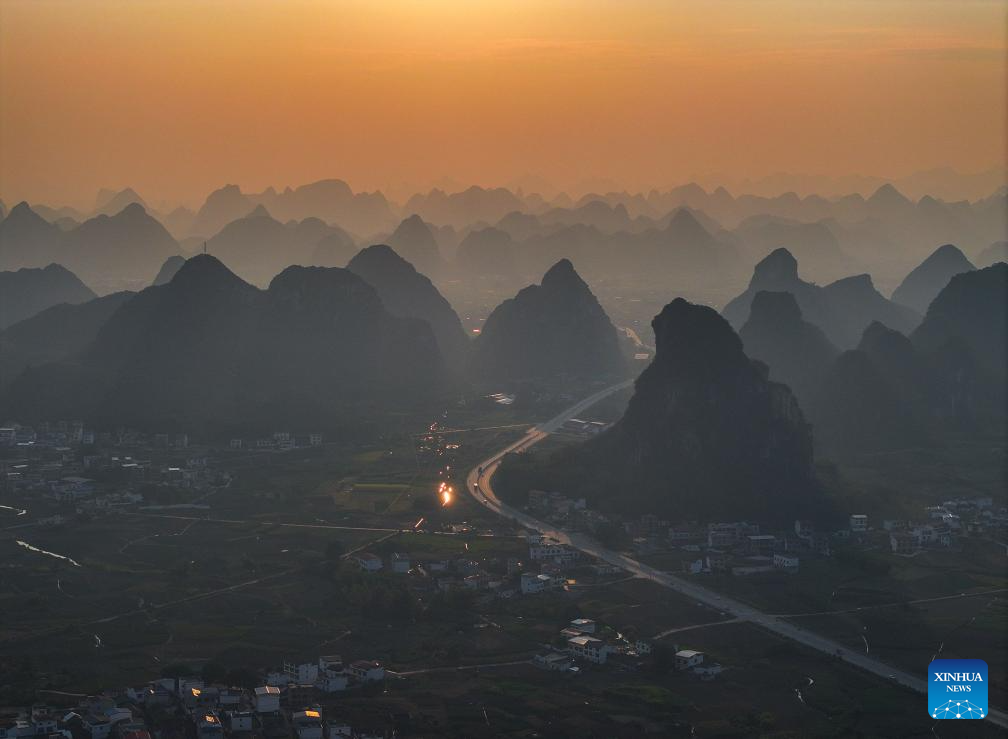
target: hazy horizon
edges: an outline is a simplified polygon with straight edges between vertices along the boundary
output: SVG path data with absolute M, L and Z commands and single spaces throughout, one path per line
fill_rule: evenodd
M 541 180 L 576 195 L 608 182 L 628 191 L 664 189 L 694 180 L 728 184 L 790 172 L 839 179 L 856 175 L 893 180 L 946 166 L 965 174 L 1002 168 L 1005 157 L 1005 5 L 981 0 L 951 4 L 842 2 L 813 8 L 791 0 L 769 3 L 597 4 L 407 3 L 241 3 L 150 2 L 35 3 L 6 0 L 0 4 L 0 84 L 6 103 L 0 111 L 0 198 L 90 207 L 99 188 L 133 186 L 145 199 L 198 206 L 207 193 L 230 181 L 251 192 L 338 176 L 360 191 L 382 190 L 395 199 L 448 182 L 494 186 Z

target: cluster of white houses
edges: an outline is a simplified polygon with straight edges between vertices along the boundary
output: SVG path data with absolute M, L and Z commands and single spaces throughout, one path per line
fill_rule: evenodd
M 353 560 L 361 571 L 370 573 L 389 572 L 396 574 L 414 574 L 429 577 L 440 591 L 461 588 L 483 591 L 501 598 L 508 598 L 518 594 L 531 595 L 562 587 L 568 582 L 565 572 L 571 567 L 581 562 L 582 556 L 578 550 L 536 534 L 527 534 L 528 558 L 524 561 L 511 557 L 503 562 L 503 573 L 489 573 L 481 562 L 465 557 L 417 560 L 402 552 L 392 553 L 384 557 L 372 552 L 363 551 L 353 554 Z
M 226 735 L 249 736 L 253 734 L 298 739 L 335 739 L 345 737 L 386 736 L 361 731 L 340 719 L 323 720 L 318 701 L 326 694 L 347 690 L 356 685 L 384 681 L 384 667 L 376 661 L 360 660 L 345 663 L 339 656 L 329 655 L 307 663 L 286 663 L 281 671 L 268 673 L 263 684 L 251 690 L 207 683 L 197 678 L 161 678 L 142 686 L 126 688 L 83 700 L 74 709 L 58 711 L 39 704 L 28 709 L 0 713 L 0 739 L 22 739 L 44 737 L 48 739 L 150 739 L 161 734 L 156 727 L 147 727 L 144 717 L 182 713 L 188 717 L 192 734 L 198 739 L 223 739 Z
M 235 437 L 229 440 L 229 449 L 234 450 L 250 449 L 255 450 L 277 450 L 284 451 L 298 448 L 319 447 L 323 445 L 323 434 L 316 432 L 312 432 L 304 434 L 296 434 L 289 431 L 275 431 L 270 436 L 248 439 Z
M 579 671 L 582 664 L 604 665 L 614 658 L 626 665 L 628 659 L 632 661 L 651 654 L 653 650 L 652 642 L 643 638 L 630 642 L 622 638 L 613 630 L 606 631 L 592 619 L 580 618 L 573 620 L 559 632 L 565 643 L 565 648 L 561 650 L 552 650 L 536 655 L 533 662 L 539 668 L 550 671 Z M 721 664 L 705 662 L 705 653 L 693 650 L 683 649 L 675 651 L 674 666 L 677 671 L 688 671 L 705 680 L 714 679 L 722 670 Z

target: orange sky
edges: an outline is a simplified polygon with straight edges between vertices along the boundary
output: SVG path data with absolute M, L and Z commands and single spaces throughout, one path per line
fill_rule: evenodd
M 91 205 L 97 187 L 132 185 L 149 200 L 180 199 L 197 205 L 208 190 L 230 181 L 252 190 L 336 176 L 363 190 L 404 183 L 425 186 L 445 176 L 467 183 L 500 184 L 530 172 L 565 187 L 585 178 L 605 177 L 631 188 L 679 184 L 695 173 L 726 172 L 734 176 L 758 176 L 779 171 L 895 176 L 943 164 L 972 172 L 1000 164 L 1005 158 L 1005 0 L 772 0 L 635 0 L 574 2 L 543 0 L 262 1 L 184 0 L 0 0 L 0 198 Z

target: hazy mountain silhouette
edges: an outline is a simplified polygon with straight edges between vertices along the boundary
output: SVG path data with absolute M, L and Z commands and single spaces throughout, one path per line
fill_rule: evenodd
M 408 262 L 387 245 L 373 245 L 362 250 L 347 263 L 347 269 L 359 276 L 376 289 L 384 305 L 393 315 L 424 320 L 431 326 L 445 362 L 454 363 L 464 362 L 469 346 L 469 342 L 458 316 L 448 302 L 427 277 L 420 273 Z
M 875 217 L 883 218 L 903 215 L 911 212 L 913 208 L 913 202 L 904 195 L 889 182 L 880 186 L 865 202 L 868 209 Z
M 506 232 L 516 241 L 523 241 L 544 232 L 544 226 L 535 215 L 530 214 L 519 211 L 513 211 L 502 218 L 496 223 L 496 228 Z
M 788 250 L 781 248 L 773 252 L 757 264 L 747 290 L 726 305 L 722 313 L 733 326 L 743 326 L 749 315 L 749 308 L 756 293 L 760 291 L 789 292 L 794 295 L 804 318 L 822 329 L 831 342 L 841 349 L 855 347 L 865 328 L 873 321 L 877 320 L 898 330 L 909 332 L 919 321 L 919 316 L 910 309 L 893 303 L 880 294 L 874 287 L 869 275 L 857 275 L 841 279 L 822 287 L 799 279 L 797 261 Z
M 823 287 L 822 291 L 832 316 L 831 322 L 823 328 L 839 347 L 854 346 L 859 340 L 865 328 L 875 320 L 899 331 L 907 333 L 920 323 L 920 315 L 908 308 L 896 304 L 887 299 L 874 287 L 870 275 L 862 274 L 839 279 Z
M 601 200 L 595 199 L 587 201 L 575 208 L 552 208 L 538 216 L 539 221 L 546 225 L 561 225 L 568 226 L 576 224 L 582 224 L 594 227 L 603 232 L 613 233 L 631 229 L 631 219 L 627 209 L 621 202 L 613 206 Z
M 748 216 L 733 232 L 745 246 L 748 252 L 755 255 L 767 254 L 780 247 L 787 247 L 804 267 L 819 275 L 835 275 L 849 268 L 851 261 L 843 252 L 836 237 L 824 222 L 806 223 L 773 216 Z
M 489 382 L 534 379 L 558 379 L 565 377 L 617 377 L 626 371 L 614 327 L 588 286 L 580 277 L 569 260 L 563 259 L 546 272 L 540 284 L 527 286 L 514 297 L 503 302 L 490 314 L 473 346 L 471 369 L 474 378 Z
M 206 242 L 208 253 L 215 255 L 243 278 L 258 285 L 265 285 L 284 268 L 292 264 L 311 264 L 316 256 L 328 257 L 325 246 L 319 253 L 318 246 L 325 239 L 334 235 L 338 243 L 343 244 L 348 237 L 342 230 L 329 226 L 318 218 L 307 218 L 299 222 L 291 221 L 285 224 L 273 218 L 264 206 L 258 204 L 249 214 L 228 224 L 218 233 Z
M 754 295 L 749 318 L 739 333 L 746 355 L 769 366 L 770 380 L 786 384 L 793 391 L 803 408 L 808 408 L 827 371 L 839 353 L 820 328 L 802 319 L 801 309 L 792 293 L 759 291 Z
M 932 366 L 917 350 L 907 336 L 874 321 L 865 331 L 857 348 L 869 358 L 906 406 L 923 422 L 931 418 L 939 419 L 952 417 L 957 411 L 955 398 L 945 396 L 948 388 L 942 388 Z
M 172 236 L 178 240 L 181 241 L 192 233 L 194 221 L 196 217 L 196 213 L 187 207 L 180 206 L 163 215 L 159 219 Z
M 65 263 L 88 283 L 97 286 L 108 285 L 115 286 L 130 282 L 145 284 L 169 256 L 178 254 L 179 246 L 163 226 L 138 203 L 132 203 L 113 216 L 101 215 L 89 219 L 65 235 Z
M 0 271 L 0 330 L 30 317 L 51 306 L 66 303 L 72 304 L 86 302 L 96 297 L 94 292 L 81 281 L 75 274 L 58 264 L 51 264 L 44 268 L 24 268 L 14 271 Z
M 999 395 L 1003 397 L 1008 357 L 1008 264 L 1002 262 L 982 269 L 955 275 L 931 303 L 923 320 L 910 337 L 917 349 L 927 355 L 939 352 L 954 340 L 961 342 L 963 349 L 971 353 L 981 371 L 996 385 L 1000 385 Z
M 489 227 L 470 232 L 460 243 L 457 251 L 456 262 L 459 268 L 467 274 L 475 276 L 514 276 L 517 271 L 515 244 L 509 232 L 500 228 Z
M 437 188 L 425 194 L 417 194 L 411 197 L 404 206 L 403 211 L 419 215 L 423 220 L 442 225 L 449 224 L 459 228 L 477 222 L 495 223 L 512 211 L 524 210 L 524 203 L 510 191 L 504 188 L 485 189 L 477 186 L 473 186 L 463 191 L 449 194 Z
M 120 292 L 74 304 L 65 302 L 49 307 L 33 316 L 10 326 L 0 333 L 0 390 L 14 381 L 18 374 L 30 366 L 36 366 L 69 358 L 78 354 L 94 340 L 100 328 L 118 308 L 136 293 Z
M 131 188 L 128 187 L 118 192 L 107 190 L 100 190 L 96 203 L 93 215 L 106 215 L 111 216 L 120 212 L 132 203 L 136 203 L 144 207 L 145 210 L 150 210 L 148 206 L 140 196 Z
M 999 262 L 1008 262 L 1008 241 L 997 241 L 984 249 L 977 255 L 976 264 L 979 267 L 985 267 L 990 266 Z
M 940 247 L 917 267 L 907 275 L 891 296 L 893 301 L 911 308 L 922 315 L 926 313 L 928 306 L 954 275 L 974 270 L 974 266 L 958 248 L 951 244 L 947 244 Z
M 335 223 L 355 233 L 373 233 L 391 227 L 395 220 L 391 207 L 385 197 L 380 192 L 370 193 L 355 193 L 346 182 L 338 179 L 327 179 L 293 188 L 287 188 L 279 194 L 271 188 L 261 194 L 248 196 L 250 200 L 261 204 L 282 221 L 317 218 L 330 223 Z
M 315 266 L 332 267 L 344 267 L 358 250 L 353 238 L 344 230 L 335 226 L 329 225 L 330 232 L 318 241 L 310 257 L 310 263 Z
M 172 280 L 174 276 L 185 262 L 185 258 L 179 255 L 173 255 L 163 263 L 151 284 L 154 286 L 166 284 Z
M 209 194 L 204 203 L 197 212 L 189 228 L 191 234 L 207 238 L 217 233 L 226 225 L 251 213 L 255 205 L 248 197 L 243 194 L 237 185 L 229 184 Z
M 59 228 L 42 218 L 25 201 L 15 205 L 0 224 L 0 270 L 12 270 L 27 267 L 42 267 L 55 261 L 61 261 L 63 234 Z
M 123 424 L 143 428 L 231 428 L 248 424 L 269 429 L 286 424 L 327 428 L 350 421 L 353 411 L 422 403 L 441 391 L 445 370 L 433 334 L 425 322 L 394 317 L 387 311 L 373 288 L 348 270 L 289 266 L 262 291 L 242 281 L 213 256 L 199 255 L 188 260 L 168 284 L 145 289 L 119 308 L 77 359 L 32 368 L 21 375 L 6 394 L 1 415 L 28 419 L 78 417 L 98 425 Z
M 919 416 L 900 394 L 899 388 L 891 383 L 864 350 L 849 350 L 840 355 L 828 371 L 810 408 L 810 414 L 815 426 L 818 451 L 828 455 L 896 449 L 919 445 L 925 438 Z
M 399 255 L 423 274 L 437 278 L 442 273 L 444 266 L 435 237 L 428 226 L 419 215 L 413 214 L 402 221 L 388 239 L 388 243 L 395 251 Z
M 792 520 L 822 507 L 813 471 L 812 432 L 788 387 L 768 381 L 765 367 L 746 356 L 740 339 L 713 309 L 691 304 L 680 298 L 667 305 L 652 323 L 656 340 L 656 354 L 650 366 L 637 378 L 634 394 L 622 419 L 598 437 L 527 472 L 529 486 L 587 496 L 593 507 L 623 511 L 640 510 L 672 516 L 677 520 L 757 517 L 761 520 Z M 505 484 L 509 475 L 523 475 L 523 462 L 510 461 L 501 471 Z

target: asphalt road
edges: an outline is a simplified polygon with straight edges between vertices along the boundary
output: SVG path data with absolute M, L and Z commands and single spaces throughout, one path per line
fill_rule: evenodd
M 683 595 L 742 621 L 750 622 L 778 635 L 819 651 L 919 693 L 927 694 L 928 683 L 923 677 L 905 672 L 821 635 L 807 630 L 787 621 L 781 616 L 765 613 L 751 606 L 684 579 L 653 568 L 618 552 L 606 549 L 587 535 L 562 531 L 504 503 L 494 494 L 491 479 L 502 459 L 508 453 L 524 451 L 545 438 L 569 419 L 579 416 L 588 408 L 604 398 L 631 385 L 632 380 L 602 389 L 544 423 L 532 428 L 525 436 L 486 459 L 469 472 L 466 481 L 467 491 L 484 507 L 527 528 L 567 544 L 590 556 L 676 591 Z M 997 726 L 1008 729 L 1008 713 L 991 709 L 986 719 Z

